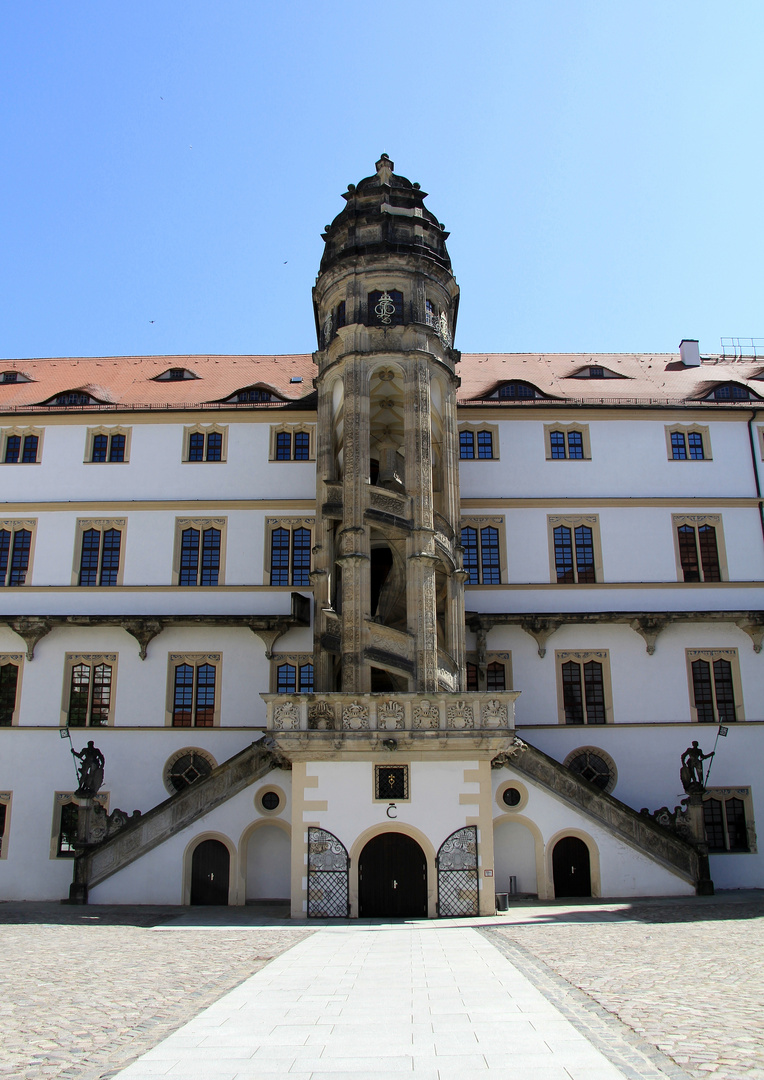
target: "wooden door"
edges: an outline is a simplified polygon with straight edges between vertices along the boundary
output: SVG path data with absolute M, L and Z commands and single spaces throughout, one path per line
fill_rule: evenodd
M 199 844 L 193 852 L 192 861 L 191 891 L 190 904 L 195 905 L 228 905 L 230 858 L 228 850 L 224 844 L 214 839 L 208 839 Z
M 584 897 L 591 896 L 590 860 L 588 847 L 581 839 L 571 836 L 560 838 L 553 849 L 553 873 L 555 897 Z
M 427 917 L 427 872 L 425 856 L 421 848 L 412 838 L 400 833 L 388 832 L 375 837 L 364 847 L 359 860 L 359 917 Z

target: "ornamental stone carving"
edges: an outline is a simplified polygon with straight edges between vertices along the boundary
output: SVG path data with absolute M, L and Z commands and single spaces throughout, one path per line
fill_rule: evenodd
M 414 706 L 412 718 L 413 727 L 420 729 L 438 729 L 440 722 L 440 712 L 437 705 L 426 699 Z
M 299 711 L 296 705 L 290 701 L 285 703 L 277 704 L 274 710 L 274 728 L 281 730 L 295 730 L 299 728 Z
M 398 730 L 402 730 L 404 726 L 405 715 L 403 705 L 399 702 L 391 699 L 378 707 L 377 720 L 377 726 L 379 730 L 389 731 Z
M 308 728 L 311 730 L 334 730 L 336 726 L 336 718 L 334 709 L 327 701 L 321 701 L 308 707 Z
M 465 701 L 461 699 L 447 706 L 447 728 L 457 730 L 474 727 L 474 712 L 472 706 Z
M 508 723 L 508 711 L 506 706 L 497 699 L 491 699 L 483 705 L 481 712 L 481 721 L 483 727 L 488 728 L 505 727 Z
M 363 705 L 356 701 L 344 707 L 342 714 L 342 723 L 343 729 L 353 731 L 369 731 L 369 711 L 368 706 Z

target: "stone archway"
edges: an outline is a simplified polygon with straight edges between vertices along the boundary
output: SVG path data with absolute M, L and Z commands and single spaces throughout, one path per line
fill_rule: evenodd
M 359 917 L 385 917 L 394 918 L 427 916 L 427 867 L 425 853 L 413 838 L 403 833 L 389 831 L 381 833 L 367 842 L 360 854 L 358 871 L 359 877 Z
M 219 840 L 210 838 L 202 841 L 193 849 L 191 865 L 190 905 L 229 905 L 230 854 L 228 848 Z

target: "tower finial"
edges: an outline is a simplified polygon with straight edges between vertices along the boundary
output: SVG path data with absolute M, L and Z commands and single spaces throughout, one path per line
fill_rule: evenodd
M 376 165 L 376 172 L 382 185 L 389 185 L 394 169 L 394 162 L 392 162 L 386 153 L 382 153 L 380 158 Z

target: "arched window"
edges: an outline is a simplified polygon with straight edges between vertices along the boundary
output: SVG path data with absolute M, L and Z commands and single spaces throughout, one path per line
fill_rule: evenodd
M 499 387 L 497 395 L 499 399 L 508 400 L 518 400 L 533 399 L 542 396 L 535 386 L 529 383 L 522 381 L 513 381 L 504 384 Z

